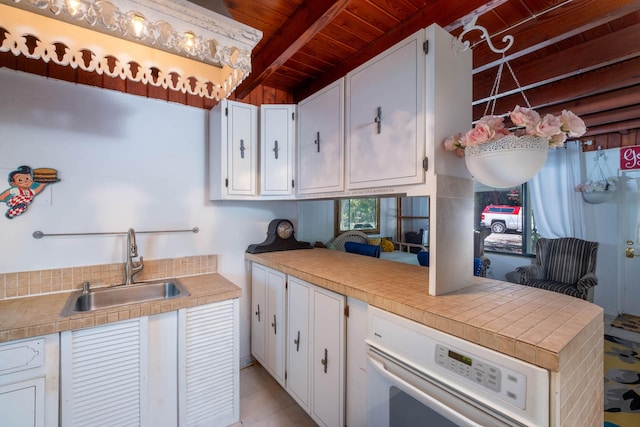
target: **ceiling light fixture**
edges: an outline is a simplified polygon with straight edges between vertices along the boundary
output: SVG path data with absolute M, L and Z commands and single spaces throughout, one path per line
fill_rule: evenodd
M 159 85 L 218 100 L 226 98 L 251 71 L 251 51 L 262 37 L 262 32 L 184 0 L 0 0 L 0 28 L 4 30 L 5 38 L 0 40 L 0 52 L 11 52 L 16 56 L 23 55 L 27 57 L 126 79 Z M 26 40 L 34 36 L 38 41 L 35 48 Z M 93 54 L 90 62 L 83 53 L 87 51 Z M 167 78 L 171 74 L 180 76 L 179 80 Z M 113 57 L 118 64 L 105 65 L 112 62 Z

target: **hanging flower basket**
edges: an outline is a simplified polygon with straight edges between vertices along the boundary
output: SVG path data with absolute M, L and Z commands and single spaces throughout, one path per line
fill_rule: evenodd
M 611 199 L 615 193 L 616 189 L 617 178 L 612 176 L 607 178 L 602 175 L 603 180 L 595 181 L 590 180 L 576 187 L 576 191 L 582 192 L 582 197 L 587 203 L 594 204 L 598 204 L 603 203 Z
M 511 134 L 496 140 L 478 145 L 466 147 L 464 156 L 467 167 L 472 176 L 481 183 L 491 187 L 500 188 L 510 188 L 521 184 L 529 180 L 536 175 L 547 159 L 549 143 L 547 138 L 529 135 L 519 136 Z
M 534 177 L 543 166 L 546 160 L 549 148 L 561 147 L 569 137 L 576 138 L 585 134 L 586 128 L 584 121 L 571 111 L 563 110 L 560 115 L 546 114 L 542 116 L 532 108 L 502 50 L 503 55 L 484 115 L 475 123 L 474 127 L 463 134 L 459 133 L 446 138 L 443 144 L 445 150 L 452 151 L 459 157 L 464 157 L 469 171 L 476 180 L 485 185 L 497 188 L 510 188 L 524 183 Z M 493 115 L 498 95 L 499 85 L 504 64 L 506 65 L 528 107 L 517 106 L 507 114 L 513 126 L 508 128 L 504 122 L 505 116 Z M 490 106 L 491 112 L 487 114 Z
M 593 204 L 598 204 L 603 203 L 611 199 L 615 192 L 615 188 L 611 190 L 607 190 L 599 192 L 593 192 L 589 193 L 585 192 L 582 192 L 583 199 L 588 203 Z
M 598 204 L 603 203 L 611 199 L 615 193 L 618 178 L 610 175 L 606 162 L 605 161 L 604 168 L 600 165 L 600 161 L 603 157 L 606 159 L 604 152 L 599 148 L 594 161 L 594 168 L 586 181 L 576 186 L 575 190 L 581 192 L 583 198 L 587 203 L 594 204 Z

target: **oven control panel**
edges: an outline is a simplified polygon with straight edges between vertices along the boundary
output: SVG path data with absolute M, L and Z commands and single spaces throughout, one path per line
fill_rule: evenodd
M 441 344 L 437 344 L 435 354 L 435 363 L 441 367 L 456 375 L 460 376 L 473 383 L 489 390 L 501 398 L 519 407 L 524 408 L 526 395 L 526 376 L 508 369 L 496 366 L 487 361 L 474 356 L 469 355 Z

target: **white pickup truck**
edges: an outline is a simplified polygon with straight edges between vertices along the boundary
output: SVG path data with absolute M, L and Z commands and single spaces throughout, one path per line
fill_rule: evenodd
M 522 232 L 522 208 L 519 206 L 495 205 L 487 205 L 482 212 L 480 225 L 483 227 L 490 228 L 493 233 L 503 233 L 507 230 Z

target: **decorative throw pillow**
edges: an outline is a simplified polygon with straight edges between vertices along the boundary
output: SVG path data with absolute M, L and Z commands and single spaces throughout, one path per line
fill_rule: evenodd
M 383 238 L 384 239 L 381 239 L 380 245 L 383 252 L 393 252 L 394 250 L 394 246 L 392 242 L 388 240 Z
M 367 243 L 371 245 L 374 245 L 379 246 L 381 243 L 381 238 L 379 237 L 370 237 L 368 238 L 367 239 Z

